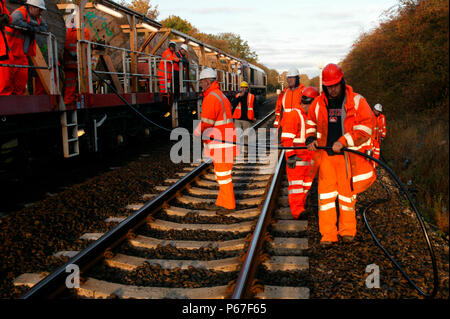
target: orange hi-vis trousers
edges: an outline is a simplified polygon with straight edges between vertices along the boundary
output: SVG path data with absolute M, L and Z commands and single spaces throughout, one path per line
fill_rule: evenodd
M 311 187 L 312 183 L 312 179 L 309 175 L 310 164 L 312 156 L 312 152 L 306 151 L 302 153 L 301 158 L 302 160 L 296 162 L 296 166 L 293 170 L 286 165 L 286 169 L 289 186 L 288 189 L 288 194 L 291 213 L 294 219 L 298 219 L 301 213 L 305 211 L 305 203 L 307 194 Z
M 236 206 L 235 201 L 234 191 L 232 181 L 232 169 L 233 163 L 219 163 L 213 161 L 214 165 L 214 171 L 216 180 L 219 185 L 219 193 L 216 201 L 216 205 L 223 207 L 227 209 L 235 209 Z
M 351 178 L 347 176 L 345 157 L 342 155 L 329 156 L 326 152 L 323 152 L 319 170 L 318 190 L 319 196 L 319 230 L 322 236 L 321 241 L 325 241 L 338 242 L 337 235 L 344 236 L 356 236 L 356 224 L 355 210 L 356 196 L 351 189 Z M 336 196 L 338 197 L 339 207 L 339 231 L 336 226 L 337 220 L 337 213 L 335 205 Z
M 28 80 L 28 68 L 2 67 L 0 67 L 0 95 L 26 95 L 26 88 Z M 8 60 L 2 62 L 2 64 L 29 65 L 28 61 L 27 56 L 23 55 L 24 56 L 13 56 Z
M 65 77 L 64 98 L 64 102 L 66 105 L 71 103 L 76 102 L 77 85 L 78 81 L 78 71 L 75 69 L 66 69 L 65 72 Z

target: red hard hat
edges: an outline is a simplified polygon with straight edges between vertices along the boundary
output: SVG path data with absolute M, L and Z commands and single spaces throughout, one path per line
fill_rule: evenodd
M 311 87 L 307 87 L 302 91 L 302 95 L 301 102 L 305 104 L 309 104 L 312 103 L 315 97 L 319 96 L 319 94 L 318 90 L 314 87 L 310 86 Z
M 330 63 L 331 64 L 326 65 L 322 72 L 322 81 L 323 85 L 327 86 L 331 86 L 336 84 L 340 82 L 341 81 L 343 77 L 343 73 L 341 69 L 338 65 Z
M 314 87 L 311 86 L 307 87 L 303 90 L 302 95 L 313 99 L 319 95 L 319 91 Z

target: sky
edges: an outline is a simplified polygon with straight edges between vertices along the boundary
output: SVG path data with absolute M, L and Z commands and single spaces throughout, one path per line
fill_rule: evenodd
M 319 75 L 319 64 L 339 63 L 350 50 L 353 43 L 363 32 L 367 32 L 378 26 L 383 17 L 384 12 L 398 5 L 398 0 L 318 0 L 314 1 L 296 0 L 279 1 L 275 0 L 234 0 L 222 1 L 200 0 L 193 1 L 177 0 L 164 1 L 160 0 L 151 0 L 151 5 L 158 5 L 159 14 L 158 21 L 163 20 L 171 15 L 177 15 L 188 21 L 202 32 L 215 34 L 225 32 L 232 32 L 240 35 L 258 55 L 259 62 L 281 73 L 293 67 L 298 68 L 302 74 L 307 74 L 309 78 Z

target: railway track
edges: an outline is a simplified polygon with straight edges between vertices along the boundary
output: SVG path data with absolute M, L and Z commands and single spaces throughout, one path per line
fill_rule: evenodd
M 218 189 L 210 161 L 186 167 L 179 180 L 166 180 L 167 184 L 158 188 L 162 193 L 146 203 L 137 204 L 128 207 L 137 211 L 129 217 L 111 217 L 106 222 L 117 223 L 116 227 L 107 233 L 84 234 L 84 240 L 94 240 L 90 246 L 79 252 L 60 252 L 58 255 L 72 257 L 67 263 L 34 285 L 22 298 L 143 298 L 147 299 L 176 298 L 210 299 L 237 298 L 309 298 L 309 288 L 278 287 L 267 285 L 263 290 L 254 277 L 259 266 L 274 272 L 278 271 L 305 270 L 308 266 L 308 258 L 297 254 L 305 247 L 305 239 L 296 238 L 300 229 L 306 230 L 306 221 L 288 221 L 290 213 L 287 207 L 276 210 L 284 169 L 284 153 L 264 151 L 266 156 L 258 157 L 256 164 L 238 160 L 233 167 L 233 181 L 236 199 L 236 210 L 229 215 L 213 209 Z M 67 285 L 70 269 L 80 270 L 79 286 Z M 268 229 L 285 235 L 266 243 Z M 267 124 L 273 117 L 273 111 L 255 126 L 260 127 Z M 264 248 L 267 244 L 275 255 L 265 261 Z M 271 227 L 272 214 L 275 210 L 275 217 L 281 219 Z M 286 198 L 282 197 L 278 200 L 288 206 Z

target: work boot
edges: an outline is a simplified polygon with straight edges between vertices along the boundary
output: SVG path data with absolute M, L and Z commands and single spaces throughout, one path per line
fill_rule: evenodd
M 228 215 L 236 211 L 233 209 L 228 209 L 222 208 L 216 211 L 216 215 L 223 216 Z
M 333 242 L 329 241 L 321 241 L 320 244 L 322 247 L 327 247 L 333 244 Z
M 356 236 L 345 235 L 347 236 L 342 236 L 342 238 L 343 242 L 349 243 L 347 242 L 353 242 L 355 237 Z
M 216 215 L 222 216 L 230 214 L 236 211 L 234 210 L 236 209 L 229 209 L 216 205 L 214 205 L 214 210 L 216 211 Z

